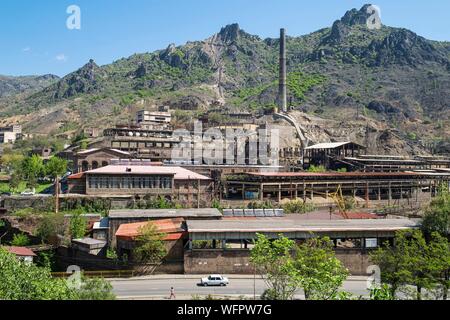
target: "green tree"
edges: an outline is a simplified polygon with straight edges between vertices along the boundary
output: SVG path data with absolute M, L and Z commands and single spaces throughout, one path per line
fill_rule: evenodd
M 307 300 L 334 300 L 339 298 L 339 291 L 348 275 L 348 271 L 336 257 L 333 248 L 333 244 L 329 238 L 314 238 L 306 240 L 306 242 L 296 247 L 295 252 L 294 264 L 296 276 L 300 285 L 303 289 Z
M 423 296 L 423 289 L 431 290 L 434 288 L 435 284 L 431 275 L 434 259 L 429 254 L 430 249 L 421 231 L 417 229 L 406 234 L 407 236 L 400 239 L 406 243 L 401 243 L 402 253 L 406 259 L 406 265 L 405 267 L 409 269 L 410 273 L 408 282 L 416 286 L 416 291 L 415 298 L 418 300 L 422 300 Z
M 64 300 L 76 298 L 76 292 L 69 288 L 65 280 L 52 278 L 49 270 L 45 268 L 40 268 L 33 264 L 29 264 L 19 261 L 15 256 L 0 248 L 0 300 Z
M 67 161 L 58 157 L 52 157 L 45 165 L 44 171 L 47 176 L 54 178 L 54 179 L 63 175 L 67 172 Z
M 427 243 L 421 231 L 419 230 L 408 230 L 397 232 L 395 239 L 395 246 L 392 247 L 386 244 L 386 248 L 380 248 L 371 255 L 371 260 L 379 266 L 381 270 L 381 281 L 391 286 L 391 296 L 395 298 L 398 290 L 408 285 L 413 285 L 416 289 L 415 293 L 412 297 L 420 301 L 423 297 L 423 289 L 430 291 L 434 290 L 437 284 L 436 279 L 432 277 L 440 272 L 437 272 L 442 265 L 438 262 L 438 258 L 436 252 L 430 243 Z
M 9 182 L 9 187 L 11 192 L 17 192 L 17 191 L 19 188 L 21 181 L 22 183 L 21 175 L 19 171 L 15 171 L 11 173 L 11 174 Z
M 272 241 L 262 234 L 257 234 L 257 239 L 254 246 L 251 251 L 251 261 L 257 272 L 261 275 L 268 287 L 263 297 L 272 300 L 288 300 L 292 299 L 298 287 L 298 283 L 291 253 L 295 246 L 295 242 L 281 235 L 278 239 Z
M 52 243 L 58 234 L 63 235 L 65 232 L 64 219 L 64 215 L 62 214 L 49 213 L 44 215 L 39 222 L 35 232 L 35 236 L 39 237 L 43 243 Z
M 87 279 L 83 278 L 79 288 L 74 288 L 64 279 L 53 278 L 49 268 L 41 267 L 21 261 L 7 251 L 0 247 L 0 300 L 111 300 L 115 299 L 111 285 L 103 279 Z
M 448 296 L 448 292 L 450 289 L 450 244 L 447 238 L 436 232 L 431 235 L 431 241 L 429 242 L 427 255 L 430 260 L 430 266 L 429 268 L 433 282 L 437 284 L 437 291 L 441 292 L 440 296 L 441 296 L 443 300 L 447 300 Z M 439 297 L 439 293 L 435 296 Z
M 148 224 L 140 228 L 139 232 L 139 236 L 136 237 L 136 245 L 133 251 L 134 258 L 136 262 L 143 263 L 155 263 L 159 262 L 166 256 L 167 252 L 163 239 L 165 238 L 165 234 L 159 232 L 157 228 L 153 223 L 149 222 Z
M 407 258 L 402 254 L 401 249 L 405 241 L 405 233 L 397 234 L 396 241 L 400 240 L 395 247 L 386 242 L 384 247 L 378 249 L 370 254 L 370 258 L 372 262 L 380 267 L 381 271 L 381 279 L 382 283 L 388 284 L 390 288 L 390 295 L 395 299 L 399 288 L 408 282 L 409 270 L 407 270 Z
M 23 247 L 27 246 L 30 244 L 30 240 L 29 238 L 26 234 L 22 234 L 22 233 L 20 234 L 14 234 L 11 243 L 12 246 Z
M 20 166 L 21 164 L 24 159 L 23 155 L 19 153 L 4 153 L 1 157 L 0 159 L 1 165 L 9 170 L 14 170 L 21 167 Z
M 36 187 L 38 183 L 38 179 L 44 171 L 44 167 L 42 159 L 37 155 L 33 155 L 30 157 L 25 158 L 23 162 L 22 163 L 22 175 L 27 184 L 27 187 L 31 188 L 35 188 Z
M 115 296 L 112 291 L 112 285 L 107 281 L 101 278 L 90 278 L 82 277 L 82 283 L 80 288 L 76 294 L 76 300 L 115 300 Z
M 87 223 L 85 218 L 83 217 L 82 217 L 81 213 L 73 213 L 70 219 L 70 235 L 71 239 L 77 239 L 84 238 L 86 234 Z
M 450 225 L 450 193 L 447 186 L 444 184 L 442 184 L 439 189 L 438 194 L 432 201 L 427 209 L 421 225 L 423 231 L 428 238 L 433 232 L 437 232 L 442 235 L 446 237 L 449 233 Z

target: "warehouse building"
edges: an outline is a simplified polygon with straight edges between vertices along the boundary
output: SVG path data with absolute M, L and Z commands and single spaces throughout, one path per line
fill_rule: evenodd
M 224 184 L 225 198 L 242 200 L 257 199 L 261 201 L 272 200 L 280 202 L 284 199 L 294 199 L 313 200 L 315 196 L 328 198 L 329 193 L 335 192 L 340 186 L 345 196 L 359 196 L 365 200 L 368 205 L 372 201 L 383 201 L 390 205 L 396 199 L 418 202 L 425 197 L 429 198 L 435 195 L 440 184 L 450 182 L 450 174 L 446 172 L 350 172 L 342 173 L 334 172 L 320 173 L 298 172 L 258 172 L 231 176 Z
M 123 160 L 118 164 L 114 164 L 93 170 L 73 175 L 68 177 L 69 189 L 69 193 L 79 193 L 91 196 L 134 196 L 138 199 L 149 200 L 159 197 L 164 197 L 168 200 L 175 201 L 180 204 L 189 207 L 209 207 L 213 199 L 213 184 L 210 178 L 180 167 L 166 167 L 145 162 L 133 161 L 124 162 Z
M 250 262 L 250 251 L 253 241 L 259 234 L 263 234 L 270 238 L 275 239 L 282 235 L 299 242 L 315 236 L 327 236 L 333 241 L 337 258 L 346 266 L 352 275 L 365 275 L 370 264 L 369 257 L 369 252 L 387 243 L 393 244 L 396 231 L 418 228 L 418 224 L 412 220 L 404 219 L 394 219 L 342 220 L 291 220 L 287 218 L 257 218 L 225 219 L 218 221 L 187 221 L 188 241 L 188 248 L 185 252 L 184 259 L 184 272 L 188 274 L 207 274 L 214 273 L 237 274 L 254 274 L 254 267 Z M 197 241 L 209 241 L 222 244 L 220 248 L 210 249 L 212 248 L 203 249 L 194 246 Z

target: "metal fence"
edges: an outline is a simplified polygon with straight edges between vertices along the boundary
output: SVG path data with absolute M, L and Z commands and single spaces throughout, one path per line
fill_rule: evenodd
M 89 278 L 131 278 L 139 275 L 139 272 L 132 270 L 111 270 L 107 271 L 82 271 L 82 275 Z M 53 272 L 52 275 L 55 278 L 66 278 L 70 277 L 73 273 L 61 272 Z

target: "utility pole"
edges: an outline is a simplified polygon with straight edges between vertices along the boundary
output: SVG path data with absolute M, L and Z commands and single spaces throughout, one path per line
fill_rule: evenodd
M 254 295 L 254 300 L 256 300 L 256 265 L 254 265 L 254 283 L 253 287 Z
M 59 178 L 60 177 L 56 176 L 55 181 L 55 213 L 58 213 L 59 211 Z

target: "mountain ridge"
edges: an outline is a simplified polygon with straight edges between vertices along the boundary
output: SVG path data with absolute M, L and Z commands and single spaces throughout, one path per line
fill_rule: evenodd
M 425 138 L 431 140 L 445 137 L 445 133 L 431 126 L 436 120 L 448 123 L 450 94 L 450 43 L 428 40 L 404 28 L 395 28 L 383 25 L 380 30 L 369 30 L 363 21 L 367 18 L 367 4 L 359 10 L 353 8 L 332 25 L 306 35 L 296 37 L 288 36 L 287 51 L 289 104 L 293 110 L 325 117 L 333 117 L 338 109 L 344 115 L 363 115 L 388 124 L 407 135 L 416 122 L 424 126 Z M 220 106 L 221 110 L 245 109 L 256 113 L 265 109 L 273 109 L 276 105 L 278 69 L 278 39 L 268 38 L 264 39 L 246 32 L 236 24 L 230 24 L 205 40 L 188 42 L 181 46 L 170 45 L 164 49 L 123 58 L 105 66 L 97 66 L 93 60 L 44 89 L 14 102 L 8 107 L 0 108 L 0 114 L 10 116 L 32 113 L 40 113 L 47 108 L 52 116 L 65 121 L 62 110 L 66 109 L 84 124 L 89 125 L 100 118 L 113 123 L 115 114 L 127 114 L 130 107 L 141 101 L 154 105 L 162 104 L 192 112 L 205 111 Z M 31 131 L 38 131 L 44 128 L 51 128 L 43 118 L 27 128 Z

